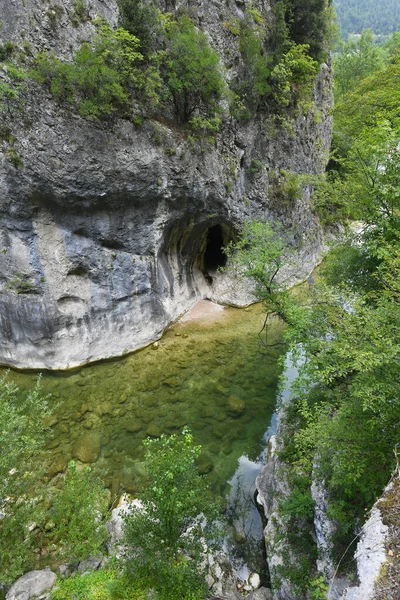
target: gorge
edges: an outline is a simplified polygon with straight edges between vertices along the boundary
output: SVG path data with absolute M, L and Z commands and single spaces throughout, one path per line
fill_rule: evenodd
M 154 7 L 165 30 L 156 59 L 131 57 L 143 47 L 132 38 L 114 36 L 122 21 L 121 4 L 113 0 L 43 0 L 0 0 L 1 18 L 0 40 L 5 58 L 0 67 L 2 101 L 0 131 L 0 363 L 3 367 L 44 372 L 43 387 L 58 405 L 51 427 L 55 434 L 46 447 L 52 452 L 51 479 L 64 473 L 69 459 L 106 470 L 105 483 L 112 493 L 137 492 L 142 459 L 142 439 L 174 432 L 188 423 L 205 448 L 198 467 L 209 475 L 216 493 L 226 494 L 226 483 L 242 450 L 257 457 L 275 404 L 280 346 L 260 352 L 255 332 L 261 309 L 253 306 L 233 323 L 231 307 L 203 346 L 197 343 L 195 329 L 177 324 L 158 342 L 166 328 L 201 299 L 235 307 L 251 305 L 255 300 L 253 288 L 230 268 L 225 249 L 237 240 L 245 222 L 260 221 L 280 224 L 297 259 L 285 278 L 291 284 L 305 280 L 320 259 L 324 243 L 323 230 L 312 203 L 313 178 L 325 171 L 331 137 L 332 75 L 324 25 L 329 4 L 323 2 L 308 25 L 303 4 L 270 0 L 201 2 L 194 0 L 132 4 Z M 211 48 L 218 60 L 217 75 L 226 88 L 214 103 L 202 99 L 188 119 L 182 117 L 171 71 L 175 40 L 196 39 L 200 49 Z M 70 90 L 66 65 L 75 65 L 79 75 L 100 57 L 103 68 L 113 47 L 123 76 L 127 75 L 119 59 L 137 60 L 140 66 L 127 86 L 130 104 L 100 106 L 108 114 L 83 113 L 82 106 L 93 111 L 93 90 L 78 88 Z M 156 108 L 139 85 L 141 68 L 147 83 L 155 76 L 158 97 Z M 11 375 L 23 391 L 32 385 L 32 376 L 13 370 Z M 78 61 L 88 52 L 90 60 L 82 67 Z M 103 361 L 127 355 L 123 360 Z

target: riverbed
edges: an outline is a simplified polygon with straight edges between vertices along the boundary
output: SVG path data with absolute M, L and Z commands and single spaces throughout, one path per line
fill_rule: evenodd
M 265 444 L 264 435 L 274 411 L 280 367 L 277 360 L 283 351 L 282 345 L 265 346 L 263 333 L 259 335 L 264 321 L 264 313 L 261 304 L 244 309 L 213 307 L 208 303 L 170 328 L 159 342 L 121 359 L 89 365 L 74 372 L 46 372 L 42 374 L 41 386 L 55 410 L 50 420 L 51 438 L 47 445 L 52 455 L 49 477 L 62 473 L 71 459 L 82 465 L 89 464 L 102 474 L 105 483 L 115 495 L 126 491 L 134 495 L 139 491 L 143 469 L 143 438 L 179 432 L 186 425 L 193 431 L 195 440 L 203 449 L 199 464 L 200 471 L 208 474 L 215 494 L 224 496 L 229 490 L 229 481 L 235 473 L 240 457 L 245 456 L 251 461 L 260 455 Z M 22 393 L 34 385 L 38 373 L 11 372 L 9 376 L 19 387 Z M 278 342 L 282 335 L 280 323 L 275 323 L 269 334 L 269 345 Z

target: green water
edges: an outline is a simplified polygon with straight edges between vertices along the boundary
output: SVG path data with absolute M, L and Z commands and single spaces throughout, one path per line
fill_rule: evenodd
M 235 470 L 238 458 L 243 454 L 256 458 L 262 449 L 262 436 L 267 428 L 274 409 L 279 371 L 277 359 L 283 347 L 264 348 L 258 337 L 263 321 L 263 309 L 258 305 L 244 310 L 226 308 L 216 322 L 188 322 L 174 325 L 157 344 L 122 359 L 91 365 L 69 374 L 43 373 L 42 384 L 44 392 L 50 394 L 55 407 L 51 422 L 52 438 L 48 445 L 52 455 L 50 476 L 63 471 L 71 458 L 92 465 L 103 472 L 106 485 L 115 493 L 126 491 L 135 494 L 138 490 L 138 480 L 142 471 L 143 450 L 142 441 L 145 437 L 179 432 L 186 424 L 193 430 L 196 443 L 202 444 L 203 450 L 199 465 L 202 472 L 208 472 L 215 492 L 223 494 L 227 481 Z M 34 373 L 27 374 L 13 371 L 10 375 L 22 391 L 32 386 L 36 378 Z M 280 335 L 280 328 L 276 324 L 275 341 Z

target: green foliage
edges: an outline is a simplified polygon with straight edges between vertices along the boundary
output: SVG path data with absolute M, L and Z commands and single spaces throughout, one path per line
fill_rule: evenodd
M 23 162 L 21 157 L 18 153 L 14 148 L 10 148 L 8 152 L 8 158 L 15 168 L 19 168 L 23 167 Z M 30 286 L 28 282 L 24 282 L 25 284 L 21 289 L 21 285 L 18 285 L 17 288 L 18 289 L 17 293 L 21 293 L 24 291 L 29 291 L 35 288 L 35 287 L 32 283 Z
M 159 42 L 162 38 L 164 33 L 162 26 L 163 16 L 161 12 L 154 6 L 152 2 L 148 3 L 141 0 L 118 0 L 118 5 L 120 13 L 119 25 L 140 40 L 140 50 L 144 58 L 147 60 L 151 57 L 151 54 L 159 50 Z
M 400 49 L 400 31 L 397 31 L 384 42 L 383 48 L 387 55 L 389 59 L 395 61 L 399 57 Z
M 88 7 L 85 0 L 75 0 L 73 3 L 74 16 L 71 18 L 73 25 L 77 26 L 81 23 L 85 22 L 89 18 L 89 14 Z
M 304 490 L 297 488 L 293 489 L 287 498 L 280 504 L 280 513 L 284 519 L 290 520 L 290 519 L 299 517 L 302 518 L 312 518 L 314 514 L 314 501 L 312 500 L 309 486 Z
M 245 224 L 238 242 L 230 242 L 225 251 L 229 260 L 229 265 L 242 276 L 251 280 L 255 283 L 255 291 L 259 299 L 264 302 L 267 314 L 265 325 L 267 335 L 269 318 L 277 316 L 289 323 L 300 318 L 296 305 L 288 292 L 285 281 L 281 276 L 282 267 L 290 264 L 293 252 L 288 245 L 287 236 L 291 234 L 287 230 L 284 235 L 283 230 L 275 223 L 265 223 L 251 222 Z
M 292 45 L 288 51 L 282 55 L 281 59 L 271 72 L 272 95 L 277 105 L 283 107 L 295 104 L 299 105 L 303 102 L 310 99 L 315 77 L 318 71 L 318 63 L 308 55 L 309 45 Z
M 279 172 L 271 172 L 268 192 L 272 197 L 275 210 L 282 213 L 287 209 L 292 209 L 295 202 L 301 195 L 301 178 L 298 174 L 281 169 Z
M 386 56 L 385 51 L 374 43 L 373 35 L 371 29 L 363 30 L 360 38 L 341 43 L 339 53 L 336 54 L 334 60 L 335 84 L 335 93 L 338 98 L 352 90 L 359 84 L 361 80 L 378 70 L 383 68 Z
M 329 253 L 312 289 L 289 301 L 283 289 L 268 285 L 271 271 L 270 240 L 246 232 L 239 247 L 244 273 L 255 280 L 260 299 L 267 297 L 268 310 L 274 309 L 288 324 L 286 338 L 299 362 L 299 376 L 293 387 L 293 398 L 285 410 L 285 441 L 281 459 L 290 465 L 288 470 L 323 480 L 331 501 L 331 516 L 336 520 L 338 531 L 334 541 L 339 549 L 347 545 L 344 541 L 353 534 L 354 524 L 361 519 L 386 484 L 395 465 L 393 450 L 397 443 L 400 419 L 399 377 L 400 331 L 400 190 L 399 114 L 399 63 L 395 61 L 365 80 L 337 106 L 335 127 L 337 146 L 333 159 L 336 167 L 334 179 L 324 181 L 325 202 L 337 203 L 337 194 L 342 194 L 342 214 L 362 220 L 364 226 L 357 232 L 351 232 Z M 292 494 L 281 506 L 283 516 L 298 523 L 287 532 L 289 542 L 300 549 L 297 565 L 283 564 L 282 574 L 300 586 L 310 587 L 310 576 L 304 578 L 312 551 L 312 544 L 304 554 L 308 528 L 302 529 L 301 523 L 310 518 L 312 508 L 308 491 L 295 485 Z M 282 267 L 285 255 L 284 246 L 278 245 L 278 268 Z M 313 595 L 321 592 L 317 585 Z M 331 205 L 331 220 L 335 216 Z
M 7 71 L 7 75 L 0 83 L 0 116 L 8 119 L 13 116 L 17 111 L 21 111 L 23 107 L 23 94 L 25 87 L 24 81 L 26 74 L 12 63 L 6 63 Z
M 150 103 L 158 101 L 157 90 L 159 83 L 157 74 L 153 68 L 141 69 L 137 66 L 143 57 L 138 50 L 139 40 L 123 29 L 112 30 L 107 24 L 100 22 L 98 26 L 98 32 L 93 44 L 84 43 L 76 53 L 73 62 L 63 62 L 58 58 L 47 53 L 39 54 L 36 67 L 32 74 L 40 83 L 46 83 L 55 97 L 61 101 L 76 105 L 81 116 L 93 120 L 107 118 L 117 112 L 128 117 L 131 113 L 133 97 L 145 98 Z
M 302 328 L 297 327 L 293 337 L 301 344 L 307 360 L 300 369 L 294 413 L 287 416 L 297 424 L 291 442 L 296 448 L 291 461 L 311 473 L 313 456 L 318 455 L 318 472 L 330 491 L 333 503 L 332 510 L 339 525 L 339 536 L 349 536 L 355 518 L 361 518 L 365 507 L 371 505 L 386 483 L 394 466 L 393 449 L 398 441 L 398 426 L 400 419 L 398 389 L 400 337 L 399 280 L 400 271 L 399 242 L 400 180 L 399 121 L 395 106 L 398 101 L 398 76 L 399 64 L 395 62 L 367 79 L 345 97 L 336 110 L 336 136 L 340 136 L 341 145 L 335 156 L 337 170 L 334 185 L 346 200 L 348 213 L 354 218 L 362 219 L 363 227 L 360 232 L 350 234 L 330 253 L 320 274 L 321 280 L 313 291 Z
M 17 273 L 17 274 L 8 280 L 5 286 L 5 290 L 11 290 L 17 294 L 32 293 L 37 289 L 35 285 L 25 274 L 21 273 Z M 14 166 L 19 166 L 18 164 Z
M 314 60 L 321 62 L 324 58 L 331 42 L 331 23 L 333 18 L 329 0 L 279 0 L 277 9 L 280 23 L 280 48 L 286 37 L 282 35 L 283 29 L 283 19 L 286 24 L 286 26 L 290 40 L 296 44 L 308 46 L 310 55 Z
M 91 556 L 102 553 L 104 543 L 107 537 L 107 532 L 105 521 L 108 510 L 108 501 L 107 492 L 103 488 L 99 479 L 95 478 L 89 467 L 82 472 L 78 471 L 75 463 L 71 461 L 64 479 L 61 491 L 56 495 L 50 516 L 54 525 L 51 536 L 54 542 L 60 546 L 60 555 L 69 562 L 78 562 Z
M 240 94 L 251 108 L 256 109 L 261 99 L 270 93 L 270 85 L 269 80 L 270 70 L 269 61 L 264 48 L 264 40 L 266 35 L 265 26 L 262 18 L 258 12 L 250 9 L 246 11 L 244 19 L 240 21 L 239 36 L 239 46 L 244 65 L 244 73 L 235 91 Z
M 3 44 L 0 44 L 0 62 L 3 62 L 8 60 L 12 55 L 14 51 L 14 44 L 9 41 Z
M 0 508 L 1 515 L 0 524 L 0 547 L 8 550 L 0 553 L 0 581 L 10 583 L 34 565 L 34 542 L 35 532 L 29 527 L 33 521 L 40 522 L 42 513 L 41 498 L 43 491 L 38 483 L 41 474 L 37 470 L 37 456 L 42 452 L 46 434 L 45 419 L 50 413 L 47 400 L 41 396 L 39 377 L 36 386 L 22 398 L 16 386 L 3 377 L 0 381 Z M 34 463 L 36 472 L 32 471 Z
M 313 86 L 314 79 L 318 71 L 318 64 L 310 54 L 310 45 L 297 43 L 291 38 L 289 23 L 286 18 L 288 9 L 285 2 L 280 1 L 275 5 L 276 25 L 271 43 L 273 51 L 272 55 L 266 52 L 267 28 L 260 14 L 256 11 L 248 9 L 239 24 L 239 46 L 242 56 L 244 69 L 239 82 L 234 82 L 234 91 L 250 110 L 250 115 L 262 105 L 279 112 L 287 108 L 301 108 L 305 101 L 310 99 Z M 239 116 L 246 117 L 246 112 L 238 111 Z
M 340 27 L 341 38 L 346 39 L 349 34 L 360 34 L 363 29 L 372 28 L 375 34 L 390 34 L 398 29 L 400 20 L 400 7 L 397 0 L 334 0 L 334 4 Z
M 56 585 L 51 594 L 51 600 L 124 600 L 129 598 L 129 600 L 145 600 L 147 597 L 143 590 L 140 589 L 136 582 L 131 580 L 116 570 L 110 569 L 103 569 L 82 575 L 80 573 L 63 580 L 58 580 Z
M 169 98 L 171 98 L 175 114 L 179 122 L 184 123 L 190 120 L 197 112 L 209 118 L 214 117 L 220 112 L 219 103 L 227 94 L 225 81 L 222 75 L 218 54 L 208 46 L 207 36 L 203 32 L 196 29 L 193 22 L 185 16 L 170 23 L 167 30 L 168 40 L 164 64 L 162 70 Z
M 323 576 L 322 575 L 310 581 L 310 600 L 326 600 L 328 590 L 328 586 L 326 584 Z
M 125 543 L 127 547 L 125 559 L 127 572 L 141 582 L 144 587 L 155 589 L 163 600 L 188 600 L 194 597 L 201 599 L 205 597 L 205 586 L 202 560 L 203 544 L 212 537 L 212 521 L 215 511 L 208 489 L 207 479 L 199 474 L 195 463 L 200 454 L 200 447 L 194 445 L 191 433 L 185 428 L 181 435 L 163 436 L 157 439 L 149 439 L 145 441 L 145 463 L 147 474 L 147 480 L 139 497 L 144 507 L 125 514 Z

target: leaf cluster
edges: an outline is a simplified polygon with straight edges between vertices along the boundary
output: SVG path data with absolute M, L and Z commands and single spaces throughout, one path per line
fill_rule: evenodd
M 21 395 L 17 387 L 4 376 L 0 380 L 0 510 L 1 514 L 0 525 L 0 548 L 8 548 L 7 552 L 0 552 L 0 581 L 11 583 L 15 578 L 34 564 L 34 534 L 29 527 L 32 522 L 41 520 L 42 512 L 41 500 L 45 490 L 39 485 L 41 473 L 37 469 L 37 457 L 42 450 L 46 435 L 45 417 L 51 415 L 47 399 L 41 395 L 39 378 L 35 387 L 25 395 Z
M 101 554 L 104 549 L 104 544 L 108 536 L 106 525 L 109 504 L 107 492 L 98 478 L 94 476 L 89 467 L 82 471 L 78 471 L 75 462 L 71 460 L 66 474 L 63 478 L 62 487 L 55 497 L 49 516 L 53 526 L 51 533 L 52 542 L 60 548 L 59 552 L 61 557 L 69 563 L 76 563 L 87 558 Z
M 181 435 L 163 436 L 157 439 L 149 439 L 145 441 L 145 463 L 147 477 L 139 497 L 143 508 L 130 511 L 125 515 L 124 539 L 126 547 L 125 562 L 127 571 L 143 582 L 144 586 L 157 590 L 160 598 L 174 600 L 191 598 L 193 592 L 200 598 L 204 597 L 204 558 L 205 544 L 213 538 L 212 522 L 216 514 L 216 508 L 210 496 L 207 479 L 198 472 L 195 462 L 200 453 L 200 447 L 194 445 L 193 437 L 189 430 L 184 429 Z
M 149 99 L 154 95 L 149 89 L 154 83 L 153 72 L 143 72 L 137 66 L 143 55 L 138 51 L 139 40 L 123 29 L 113 30 L 101 21 L 98 25 L 98 33 L 92 43 L 84 43 L 76 53 L 73 62 L 65 62 L 53 55 L 46 53 L 39 54 L 36 61 L 36 67 L 31 74 L 38 82 L 47 84 L 55 98 L 76 106 L 80 114 L 89 119 L 98 119 L 107 118 L 115 112 L 130 115 L 133 97 L 142 94 Z

